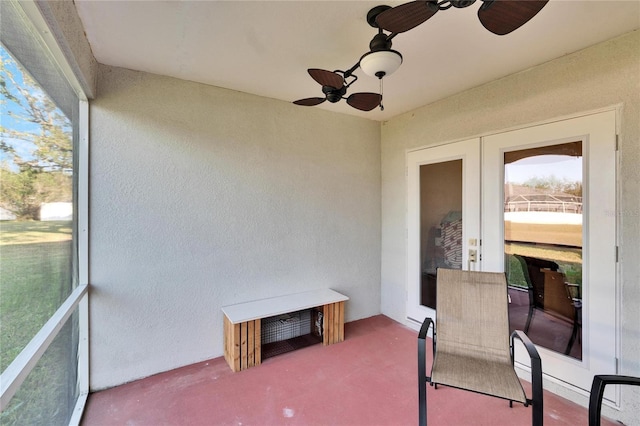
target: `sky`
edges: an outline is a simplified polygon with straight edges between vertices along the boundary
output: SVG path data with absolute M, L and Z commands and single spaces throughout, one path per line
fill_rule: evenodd
M 516 161 L 505 166 L 505 182 L 516 183 L 523 183 L 533 177 L 543 177 L 552 175 L 561 180 L 565 180 L 569 182 L 582 181 L 582 157 L 554 155 L 541 155 L 527 158 Z
M 21 107 L 15 102 L 8 99 L 0 93 L 0 125 L 9 130 L 14 130 L 33 133 L 40 133 L 38 124 L 34 123 L 14 117 L 10 113 L 19 115 L 23 113 Z M 10 72 L 18 85 L 24 85 L 23 70 L 20 64 L 16 62 L 2 44 L 0 44 L 0 56 L 3 66 L 0 70 L 0 80 L 4 82 L 14 96 L 24 99 L 16 90 L 11 90 L 12 86 L 11 82 L 7 77 L 7 72 Z M 26 141 L 2 136 L 2 140 L 9 145 L 13 147 L 17 154 L 24 160 L 30 160 L 34 158 L 32 152 L 36 149 L 35 145 Z M 11 165 L 12 161 L 12 156 L 8 155 L 4 152 L 0 150 L 0 161 L 8 161 Z M 47 96 L 41 89 L 35 92 L 38 96 Z M 17 171 L 17 167 L 13 166 L 14 171 Z M 64 115 L 61 110 L 59 115 Z

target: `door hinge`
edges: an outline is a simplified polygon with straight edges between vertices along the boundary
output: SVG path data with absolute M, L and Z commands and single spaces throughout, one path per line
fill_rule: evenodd
M 619 151 L 619 136 L 617 133 L 615 136 L 615 151 Z
M 616 246 L 615 249 L 615 262 L 618 263 L 619 261 L 619 246 Z

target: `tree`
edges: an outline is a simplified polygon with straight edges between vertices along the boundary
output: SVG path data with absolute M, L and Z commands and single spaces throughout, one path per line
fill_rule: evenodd
M 561 193 L 573 195 L 578 197 L 582 197 L 582 182 L 578 181 L 571 182 L 565 178 L 561 179 L 558 178 L 554 175 L 540 177 L 536 176 L 530 178 L 522 184 L 525 186 L 545 191 L 551 193 Z
M 20 70 L 19 64 L 0 46 L 1 53 L 0 86 L 0 105 L 2 109 L 3 120 L 0 124 L 0 152 L 2 156 L 0 167 L 0 204 L 21 219 L 37 219 L 41 203 L 55 201 L 72 202 L 73 147 L 71 123 L 51 99 L 27 73 Z

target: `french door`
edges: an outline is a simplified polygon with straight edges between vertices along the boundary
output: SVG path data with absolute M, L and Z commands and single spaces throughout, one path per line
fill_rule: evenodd
M 547 378 L 588 391 L 594 374 L 612 374 L 616 372 L 616 194 L 615 111 L 604 111 L 579 117 L 410 152 L 407 156 L 408 196 L 408 317 L 418 321 L 437 314 L 435 302 L 435 268 L 440 267 L 506 272 L 509 284 L 511 328 L 524 329 L 537 346 L 542 358 L 543 371 Z M 516 362 L 527 369 L 528 360 L 524 350 L 516 350 Z M 613 389 L 604 395 L 608 399 L 616 401 Z

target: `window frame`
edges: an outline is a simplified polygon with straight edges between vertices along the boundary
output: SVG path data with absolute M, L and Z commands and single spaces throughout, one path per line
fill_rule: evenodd
M 33 27 L 78 98 L 78 117 L 76 142 L 74 147 L 76 159 L 76 171 L 77 191 L 74 202 L 77 214 L 74 222 L 77 254 L 77 286 L 52 316 L 0 376 L 0 412 L 8 405 L 11 399 L 70 317 L 77 309 L 79 326 L 77 374 L 78 398 L 71 414 L 69 425 L 79 425 L 89 391 L 89 313 L 88 308 L 89 300 L 89 260 L 88 256 L 89 244 L 89 200 L 89 103 L 80 83 L 35 2 L 31 1 L 23 1 L 19 2 L 12 0 L 13 4 L 18 6 L 26 19 Z

